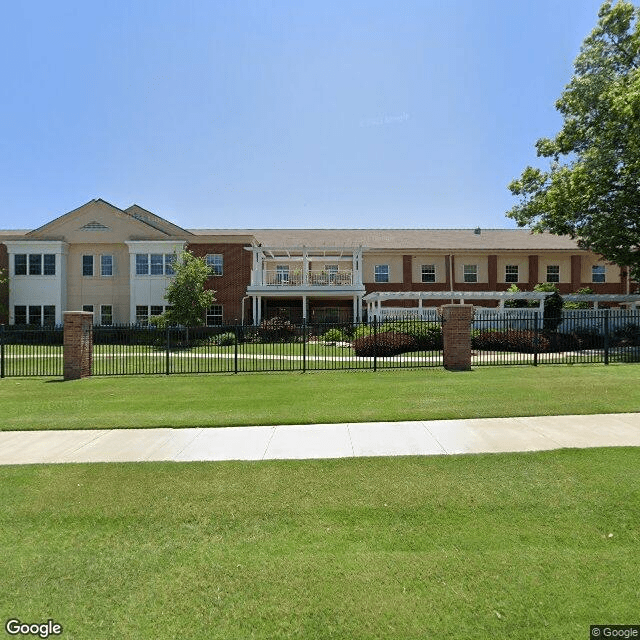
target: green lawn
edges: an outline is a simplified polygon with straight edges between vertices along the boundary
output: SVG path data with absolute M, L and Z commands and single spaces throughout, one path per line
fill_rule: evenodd
M 3 619 L 60 622 L 66 639 L 163 638 L 217 639 L 276 638 L 422 639 L 433 638 L 513 639 L 588 638 L 590 624 L 638 623 L 640 558 L 640 449 L 624 448 L 519 454 L 246 463 L 39 465 L 0 468 L 0 551 L 3 559 L 0 604 Z
M 640 368 L 632 363 L 607 366 L 503 367 L 478 368 L 470 372 L 452 373 L 439 368 L 384 371 L 346 371 L 258 375 L 95 377 L 79 381 L 63 382 L 59 380 L 6 378 L 0 381 L 1 430 L 220 426 L 384 421 L 620 412 L 640 412 Z

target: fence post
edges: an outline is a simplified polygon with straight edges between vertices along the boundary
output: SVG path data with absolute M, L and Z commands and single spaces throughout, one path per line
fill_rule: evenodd
M 238 350 L 239 334 L 238 325 L 234 325 L 234 330 L 235 337 L 234 344 L 234 374 L 238 374 Z
M 165 352 L 165 374 L 170 376 L 170 328 L 168 325 L 166 328 Z
M 538 365 L 539 340 L 539 312 L 534 310 L 534 339 L 533 343 L 534 347 L 534 366 Z
M 64 315 L 63 356 L 63 372 L 64 380 L 71 380 L 80 379 L 92 375 L 93 339 L 93 312 L 76 312 L 66 311 Z
M 377 351 L 378 353 L 377 345 L 378 347 L 377 340 L 377 335 L 378 321 L 377 314 L 374 318 L 374 361 L 373 370 L 377 372 Z
M 0 327 L 0 378 L 5 378 L 5 326 L 3 323 Z
M 302 343 L 303 351 L 303 367 L 302 369 L 303 373 L 306 372 L 306 360 L 307 334 L 307 330 L 306 319 L 303 318 L 302 328 L 302 332 L 303 344 Z
M 450 304 L 440 307 L 440 312 L 443 322 L 443 365 L 445 369 L 455 371 L 471 370 L 471 330 L 474 313 L 474 306 L 463 304 Z
M 607 365 L 609 364 L 609 309 L 605 309 L 604 312 L 604 364 Z

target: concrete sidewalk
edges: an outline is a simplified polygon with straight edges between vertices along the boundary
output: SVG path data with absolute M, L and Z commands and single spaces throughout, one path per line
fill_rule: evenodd
M 0 432 L 0 464 L 62 463 L 67 462 L 205 461 L 332 458 L 375 456 L 464 454 L 469 453 L 533 451 L 563 448 L 579 448 L 609 446 L 640 446 L 640 413 L 575 416 L 535 417 L 397 422 L 234 427 L 230 428 L 136 429 Z

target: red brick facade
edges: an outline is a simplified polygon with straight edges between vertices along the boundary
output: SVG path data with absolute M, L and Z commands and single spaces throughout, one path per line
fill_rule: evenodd
M 239 243 L 192 243 L 187 247 L 196 257 L 204 257 L 209 254 L 221 254 L 223 258 L 223 275 L 210 277 L 207 283 L 207 288 L 216 291 L 216 303 L 223 306 L 223 320 L 224 324 L 242 323 L 242 300 L 246 295 L 246 289 L 250 282 L 251 272 L 251 253 L 245 250 L 244 245 Z M 245 301 L 245 323 L 249 315 L 251 305 Z

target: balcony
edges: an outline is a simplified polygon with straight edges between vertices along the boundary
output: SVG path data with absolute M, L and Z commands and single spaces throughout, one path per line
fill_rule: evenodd
M 262 271 L 262 282 L 257 286 L 276 287 L 348 287 L 353 286 L 353 271 L 349 269 L 341 269 L 324 272 L 310 271 L 305 274 L 300 270 L 266 269 Z

